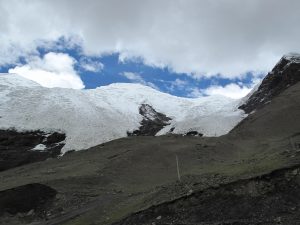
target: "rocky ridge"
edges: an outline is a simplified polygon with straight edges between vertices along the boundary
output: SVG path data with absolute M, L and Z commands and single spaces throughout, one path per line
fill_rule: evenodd
M 248 114 L 255 110 L 259 109 L 270 102 L 273 98 L 283 92 L 284 90 L 300 81 L 300 54 L 289 54 L 282 57 L 281 59 L 273 69 L 263 80 L 258 88 L 248 99 L 244 104 L 238 107 L 243 110 Z

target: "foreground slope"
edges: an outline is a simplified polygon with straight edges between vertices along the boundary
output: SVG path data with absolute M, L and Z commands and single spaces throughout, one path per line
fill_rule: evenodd
M 56 88 L 46 88 L 17 75 L 4 74 L 0 76 L 0 130 L 14 129 L 21 131 L 36 131 L 65 133 L 66 137 L 63 153 L 70 150 L 79 150 L 88 148 L 108 141 L 127 136 L 127 134 L 139 129 L 144 118 L 155 120 L 162 113 L 168 120 L 164 122 L 154 130 L 160 135 L 168 133 L 172 129 L 174 133 L 185 133 L 191 130 L 196 131 L 207 136 L 218 136 L 227 133 L 240 121 L 245 117 L 244 111 L 238 109 L 238 101 L 219 96 L 215 97 L 204 97 L 197 99 L 180 98 L 163 93 L 148 87 L 136 84 L 114 84 L 91 90 L 79 90 Z M 141 115 L 141 108 L 144 104 L 150 110 Z
M 24 224 L 34 222 L 38 224 L 50 224 L 87 225 L 120 223 L 125 224 L 203 224 L 273 224 L 279 222 L 283 224 L 297 224 L 300 215 L 299 198 L 300 185 L 299 181 L 300 151 L 300 83 L 296 83 L 280 93 L 267 104 L 249 116 L 227 135 L 219 137 L 185 137 L 174 135 L 155 137 L 132 137 L 115 140 L 84 151 L 66 154 L 63 158 L 49 160 L 5 171 L 0 173 L 0 191 L 12 193 L 20 190 L 30 190 L 26 184 L 44 184 L 41 199 L 48 199 L 47 190 L 56 191 L 56 196 L 42 203 L 38 202 L 34 205 L 25 205 L 22 209 L 12 197 L 9 208 L 20 213 L 10 214 L 5 213 L 5 204 L 1 204 L 4 212 L 0 220 L 2 224 Z M 178 170 L 176 164 L 176 156 L 178 160 L 180 180 L 178 178 Z M 273 199 L 279 199 L 278 204 L 273 204 Z M 216 213 L 219 209 L 223 210 L 221 215 Z M 208 211 L 200 206 L 207 206 Z M 205 211 L 202 216 L 196 216 Z M 182 212 L 185 208 L 189 211 Z

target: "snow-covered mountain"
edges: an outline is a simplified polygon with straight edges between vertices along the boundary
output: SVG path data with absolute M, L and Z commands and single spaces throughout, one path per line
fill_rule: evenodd
M 0 74 L 0 129 L 15 129 L 19 131 L 34 130 L 40 130 L 46 132 L 58 131 L 66 134 L 66 143 L 62 151 L 85 149 L 114 139 L 124 137 L 140 128 L 143 121 L 155 120 L 158 114 L 162 118 L 168 118 L 163 124 L 163 128 L 156 135 L 163 135 L 171 131 L 175 133 L 185 133 L 189 131 L 196 131 L 207 136 L 219 136 L 227 133 L 239 122 L 245 117 L 244 111 L 238 109 L 240 101 L 220 96 L 203 97 L 195 99 L 182 98 L 163 93 L 149 87 L 137 84 L 117 83 L 91 90 L 80 90 L 57 88 L 45 88 L 30 80 L 14 74 Z

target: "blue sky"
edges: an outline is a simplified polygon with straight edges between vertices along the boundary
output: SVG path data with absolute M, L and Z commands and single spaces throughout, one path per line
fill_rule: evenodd
M 263 75 L 254 74 L 250 72 L 235 78 L 225 78 L 217 74 L 209 77 L 185 73 L 176 73 L 171 68 L 146 65 L 141 57 L 128 60 L 120 60 L 120 53 L 111 53 L 89 56 L 83 54 L 82 48 L 78 45 L 68 45 L 66 39 L 62 38 L 50 46 L 52 48 L 38 47 L 34 55 L 26 58 L 21 56 L 15 64 L 8 64 L 0 67 L 0 73 L 7 73 L 15 68 L 27 66 L 31 67 L 31 71 L 35 69 L 45 70 L 44 65 L 35 65 L 38 63 L 31 63 L 32 57 L 36 57 L 42 59 L 50 52 L 56 54 L 62 54 L 74 60 L 73 67 L 75 73 L 79 76 L 83 83 L 85 89 L 92 89 L 97 87 L 114 83 L 139 83 L 143 85 L 149 86 L 163 92 L 182 97 L 197 97 L 215 94 L 205 91 L 209 89 L 222 89 L 221 92 L 217 92 L 216 94 L 228 95 L 228 97 L 241 97 L 253 87 L 254 81 L 263 76 Z M 228 92 L 227 87 L 232 86 L 233 84 L 235 89 Z M 34 79 L 29 72 L 29 79 Z M 19 72 L 21 76 L 24 73 Z

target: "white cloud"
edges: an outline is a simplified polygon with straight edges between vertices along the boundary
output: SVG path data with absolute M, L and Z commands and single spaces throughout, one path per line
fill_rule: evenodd
M 90 59 L 90 58 L 85 57 L 80 60 L 80 67 L 86 71 L 92 72 L 96 73 L 101 71 L 104 67 L 104 63 L 103 65 L 101 62 Z
M 202 97 L 204 96 L 203 92 L 200 88 L 194 87 L 188 89 L 190 93 L 187 95 L 188 97 L 195 98 Z
M 158 66 L 167 66 L 177 72 L 184 72 L 191 73 L 195 76 L 209 76 L 219 73 L 224 77 L 232 78 L 237 77 L 248 71 L 266 71 L 271 69 L 282 54 L 293 51 L 300 51 L 300 31 L 299 27 L 300 15 L 299 11 L 300 5 L 300 0 L 225 0 L 184 0 L 142 0 L 130 0 L 126 1 L 116 0 L 74 0 L 71 5 L 69 0 L 47 0 L 41 1 L 7 0 L 0 0 L 0 65 L 16 62 L 19 56 L 26 56 L 36 53 L 36 46 L 53 41 L 62 36 L 69 37 L 75 37 L 80 40 L 84 54 L 90 55 L 117 52 L 121 52 L 121 59 L 142 57 L 147 64 Z
M 252 89 L 252 87 L 242 86 L 239 85 L 234 83 L 232 83 L 222 87 L 224 86 L 211 86 L 203 91 L 204 94 L 209 95 L 220 95 L 231 98 L 235 99 L 239 99 L 247 95 Z
M 176 88 L 180 90 L 184 89 L 188 83 L 187 81 L 183 80 L 177 78 L 175 81 L 171 82 L 171 88 L 174 88 L 172 89 Z
M 42 58 L 37 56 L 33 57 L 28 60 L 27 64 L 10 69 L 8 73 L 14 73 L 36 82 L 43 86 L 52 88 L 53 87 L 71 88 L 76 89 L 80 89 L 84 88 L 84 85 L 78 74 L 76 72 L 73 67 L 76 61 L 71 57 L 67 54 L 57 53 L 50 52 Z
M 143 85 L 152 87 L 153 88 L 159 90 L 159 89 L 156 85 L 151 82 L 148 82 L 143 79 L 139 74 L 130 72 L 124 72 L 120 74 L 125 77 L 132 82 L 135 83 L 143 84 Z
M 176 90 L 176 89 L 178 90 L 182 90 L 186 89 L 189 84 L 188 81 L 177 78 L 173 81 L 167 81 L 161 80 L 162 83 L 164 83 L 167 89 L 172 92 Z
M 128 79 L 132 81 L 143 82 L 145 81 L 141 78 L 141 76 L 135 73 L 129 72 L 123 72 L 122 75 L 124 76 Z
M 245 85 L 241 83 L 237 84 L 238 83 L 231 83 L 227 85 L 223 86 L 219 85 L 213 85 L 205 89 L 200 89 L 196 87 L 190 89 L 190 92 L 189 97 L 199 97 L 207 95 L 208 96 L 219 95 L 235 99 L 239 99 L 246 96 L 256 85 L 260 83 L 261 79 L 257 78 L 253 79 L 251 84 L 247 85 Z

